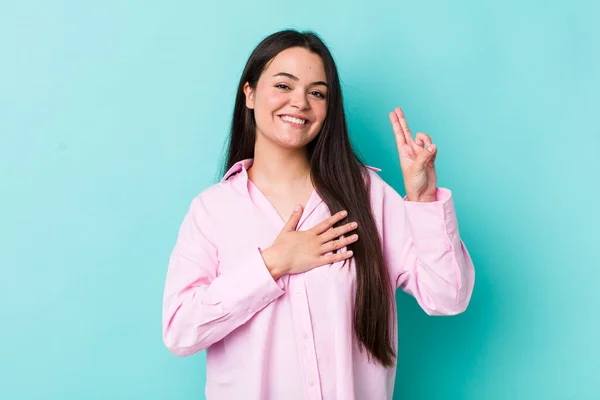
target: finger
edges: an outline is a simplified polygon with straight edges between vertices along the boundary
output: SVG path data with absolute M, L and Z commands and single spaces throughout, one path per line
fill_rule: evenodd
M 337 250 L 357 241 L 359 236 L 356 234 L 351 235 L 351 236 L 340 239 L 333 240 L 328 242 L 321 246 L 321 254 L 325 254 Z
M 429 165 L 430 167 L 434 167 L 434 164 L 438 154 L 437 147 L 436 150 L 433 154 L 432 158 L 429 161 Z
M 430 136 L 427 134 L 422 132 L 418 132 L 416 135 L 415 139 L 415 143 L 421 148 L 425 147 L 429 147 L 432 143 Z
M 343 210 L 339 212 L 324 220 L 311 229 L 312 232 L 319 235 L 326 231 L 338 222 L 345 218 L 347 215 L 347 211 Z
M 325 265 L 333 263 L 342 261 L 350 258 L 353 256 L 353 252 L 349 249 L 348 251 L 337 253 L 320 256 L 318 261 L 320 265 Z
M 413 138 L 402 110 L 400 107 L 396 107 L 395 112 L 396 113 L 403 131 L 404 133 L 405 139 L 407 143 L 409 143 L 413 142 Z
M 302 214 L 302 206 L 299 204 L 297 204 L 292 214 L 286 223 L 284 227 L 284 230 L 289 231 L 295 231 Z
M 356 229 L 359 225 L 355 222 L 351 222 L 342 226 L 327 231 L 320 235 L 320 238 L 323 244 L 337 238 L 351 231 Z
M 398 115 L 394 112 L 390 112 L 389 115 L 392 126 L 395 136 L 398 147 L 400 147 L 406 143 L 406 138 L 399 120 Z
M 417 163 L 422 167 L 424 167 L 429 166 L 429 162 L 430 163 L 437 152 L 437 148 L 433 143 L 430 147 L 429 145 L 428 148 L 420 153 L 417 158 Z

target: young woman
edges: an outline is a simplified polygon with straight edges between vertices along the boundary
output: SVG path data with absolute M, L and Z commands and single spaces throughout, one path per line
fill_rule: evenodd
M 166 346 L 177 356 L 186 356 L 207 349 L 207 376 L 206 395 L 208 399 L 311 399 L 392 399 L 395 375 L 397 340 L 397 321 L 394 294 L 397 287 L 413 295 L 425 312 L 431 315 L 453 315 L 463 312 L 469 303 L 474 283 L 474 265 L 461 239 L 450 190 L 437 187 L 435 167 L 436 147 L 427 134 L 419 133 L 413 138 L 400 107 L 390 113 L 407 195 L 403 198 L 379 177 L 377 168 L 366 167 L 354 153 L 348 136 L 339 78 L 334 60 L 323 42 L 314 33 L 285 30 L 265 38 L 252 53 L 241 76 L 233 114 L 228 156 L 221 181 L 201 192 L 193 201 L 185 217 L 169 264 L 164 294 L 163 335 Z

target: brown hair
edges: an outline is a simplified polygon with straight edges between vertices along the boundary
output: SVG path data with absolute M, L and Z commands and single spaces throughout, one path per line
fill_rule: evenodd
M 348 217 L 336 226 L 357 220 L 360 240 L 347 247 L 354 252 L 357 284 L 355 301 L 354 328 L 361 350 L 366 347 L 367 353 L 385 367 L 391 367 L 396 359 L 390 331 L 391 316 L 394 293 L 386 267 L 379 235 L 371 210 L 369 194 L 369 175 L 364 165 L 352 148 L 349 138 L 337 68 L 330 52 L 318 35 L 312 32 L 300 32 L 293 30 L 284 30 L 270 35 L 260 42 L 250 55 L 239 81 L 228 144 L 227 160 L 223 167 L 223 174 L 238 161 L 254 157 L 256 126 L 253 110 L 247 108 L 243 88 L 246 81 L 255 89 L 258 81 L 268 62 L 283 50 L 292 47 L 302 47 L 320 56 L 324 65 L 328 83 L 327 110 L 325 121 L 319 134 L 307 147 L 311 170 L 312 183 L 332 214 L 344 209 L 348 211 Z

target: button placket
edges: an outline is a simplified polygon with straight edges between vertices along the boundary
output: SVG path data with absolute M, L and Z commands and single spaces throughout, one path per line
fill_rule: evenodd
M 297 344 L 300 351 L 300 355 L 304 369 L 304 383 L 311 392 L 311 398 L 321 399 L 320 385 L 318 373 L 318 367 L 316 359 L 315 347 L 309 308 L 305 288 L 305 283 L 304 279 L 301 275 L 297 275 L 294 283 L 296 287 L 294 291 L 295 295 L 292 301 L 294 309 L 294 317 L 299 335 L 300 343 Z

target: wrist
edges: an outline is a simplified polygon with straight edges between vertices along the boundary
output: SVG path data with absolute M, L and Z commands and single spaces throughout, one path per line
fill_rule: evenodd
M 406 200 L 413 202 L 420 202 L 422 203 L 433 202 L 437 201 L 436 193 L 425 195 L 416 195 L 409 193 L 407 193 L 406 198 Z
M 415 201 L 425 203 L 433 202 L 437 201 L 435 197 L 426 197 L 424 198 L 420 198 L 417 200 Z
M 278 260 L 278 258 L 274 252 L 272 247 L 270 247 L 261 252 L 262 257 L 266 267 L 275 281 L 281 276 L 288 272 L 283 268 Z

